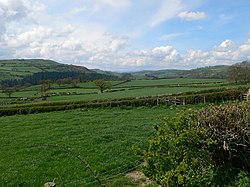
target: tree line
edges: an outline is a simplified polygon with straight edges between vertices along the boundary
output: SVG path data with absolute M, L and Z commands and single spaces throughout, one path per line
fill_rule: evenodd
M 0 81 L 1 88 L 2 92 L 6 94 L 10 98 L 13 93 L 23 88 L 23 87 L 27 87 L 33 85 L 37 85 L 41 84 L 41 94 L 43 98 L 47 95 L 46 93 L 52 83 L 57 83 L 59 86 L 63 84 L 71 84 L 73 88 L 74 87 L 78 87 L 79 82 L 98 80 L 118 80 L 119 78 L 115 76 L 96 73 L 91 73 L 71 72 L 39 72 L 29 76 L 27 76 L 22 79 L 12 79 L 4 80 Z M 103 91 L 103 89 L 101 86 L 101 91 Z M 99 87 L 98 84 L 97 87 Z
M 98 79 L 113 80 L 118 80 L 119 78 L 115 76 L 111 75 L 107 75 L 96 73 L 89 73 L 71 72 L 39 72 L 29 76 L 27 76 L 22 79 L 15 79 L 3 80 L 0 82 L 2 86 L 11 87 L 18 86 L 33 85 L 37 85 L 41 83 L 41 81 L 46 80 L 50 80 L 53 82 L 55 82 L 60 79 L 66 79 L 79 80 L 80 82 L 98 80 Z

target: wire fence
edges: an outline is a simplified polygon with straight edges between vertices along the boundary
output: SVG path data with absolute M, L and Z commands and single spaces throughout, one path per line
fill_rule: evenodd
M 48 149 L 49 147 L 52 152 L 58 150 L 53 148 L 58 148 L 64 150 L 63 155 L 69 155 L 65 158 L 74 164 L 77 164 L 75 168 L 69 168 L 69 172 L 74 172 L 81 171 L 84 177 L 75 176 L 71 174 L 65 176 L 65 171 L 61 171 L 58 167 L 54 165 L 49 169 L 54 171 L 55 182 L 57 187 L 63 187 L 80 186 L 84 187 L 101 186 L 107 186 L 106 184 L 112 183 L 112 180 L 116 180 L 118 178 L 123 177 L 128 173 L 135 170 L 139 169 L 142 165 L 142 159 L 139 157 L 135 157 L 131 156 L 132 160 L 125 159 L 121 159 L 114 156 L 112 161 L 108 160 L 105 162 L 96 162 L 95 165 L 90 166 L 87 161 L 84 160 L 76 151 L 71 148 L 64 145 L 52 145 L 46 144 L 48 145 L 36 145 L 29 147 L 36 150 L 42 148 Z M 37 164 L 37 163 L 41 164 L 45 163 L 50 165 L 50 159 L 54 160 L 58 159 L 60 164 L 60 156 L 54 154 L 53 158 L 47 159 L 42 153 L 23 161 L 21 164 L 25 166 L 32 166 Z M 17 162 L 13 160 L 9 163 L 10 167 L 9 171 L 3 171 L 7 173 L 12 172 L 11 170 L 14 169 L 14 162 Z M 0 180 L 0 186 L 8 186 L 8 179 L 5 179 L 2 184 Z M 34 186 L 34 184 L 25 183 L 20 186 Z M 65 169 L 66 171 L 69 165 L 65 165 Z M 121 157 L 124 154 L 128 153 L 121 153 Z M 96 172 L 94 168 L 98 168 Z M 137 143 L 141 144 L 139 141 Z M 77 171 L 72 171 L 75 169 Z M 50 182 L 49 180 L 45 182 Z M 43 172 L 46 173 L 46 171 Z
M 128 164 L 125 164 L 116 168 L 114 168 L 108 171 L 104 172 L 98 173 L 98 177 L 100 178 L 102 184 L 100 185 L 104 186 L 109 181 L 118 177 L 123 176 L 126 174 L 139 168 L 142 165 L 138 162 L 133 163 L 136 164 L 138 164 L 133 167 L 128 167 L 132 163 Z M 79 179 L 71 181 L 67 181 L 61 184 L 61 186 L 67 187 L 65 186 L 71 186 L 76 184 L 81 186 L 89 186 L 92 184 L 98 184 L 98 181 L 95 180 L 94 176 L 90 176 L 90 177 L 79 178 Z M 86 181 L 90 181 L 88 182 L 86 184 Z M 120 172 L 115 172 L 118 171 Z M 113 174 L 110 174 L 111 173 Z M 81 184 L 82 182 L 82 185 Z

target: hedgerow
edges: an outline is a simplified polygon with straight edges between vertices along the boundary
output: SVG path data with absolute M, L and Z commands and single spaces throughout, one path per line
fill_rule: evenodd
M 149 148 L 145 150 L 136 149 L 138 153 L 142 154 L 146 163 L 144 169 L 145 174 L 162 186 L 250 186 L 250 109 L 250 103 L 232 103 L 224 106 L 211 106 L 200 111 L 195 111 L 189 110 L 179 114 L 173 118 L 164 118 L 164 124 L 155 126 L 157 132 L 157 136 L 149 141 Z
M 242 94 L 245 93 L 245 89 L 231 90 L 224 90 L 218 89 L 220 90 L 213 90 L 210 92 L 190 92 L 188 96 L 187 92 L 182 95 L 176 94 L 178 95 L 162 96 L 154 96 L 138 98 L 131 97 L 129 98 L 124 98 L 108 100 L 102 100 L 82 101 L 60 102 L 55 102 L 37 103 L 31 104 L 21 105 L 14 107 L 4 107 L 0 108 L 0 116 L 6 116 L 20 114 L 27 114 L 47 112 L 76 109 L 79 108 L 88 108 L 109 107 L 113 107 L 130 106 L 134 107 L 143 106 L 155 106 L 159 104 L 168 104 L 166 103 L 158 103 L 158 99 L 163 97 L 171 97 L 179 100 L 184 99 L 186 104 L 209 103 L 219 103 L 224 101 L 237 100 L 242 100 Z

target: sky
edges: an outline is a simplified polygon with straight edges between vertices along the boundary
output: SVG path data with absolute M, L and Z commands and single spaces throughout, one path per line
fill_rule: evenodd
M 244 0 L 72 0 L 0 0 L 0 59 L 50 59 L 62 63 L 83 66 L 87 68 L 123 72 L 146 70 L 173 69 L 191 69 L 201 67 L 219 65 L 229 65 L 250 59 L 250 0 Z

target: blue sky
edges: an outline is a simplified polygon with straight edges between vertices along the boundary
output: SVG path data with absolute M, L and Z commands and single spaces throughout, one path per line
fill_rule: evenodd
M 62 63 L 80 65 L 90 68 L 96 68 L 114 71 L 129 71 L 167 69 L 188 69 L 206 66 L 219 65 L 228 65 L 245 60 L 250 60 L 250 0 L 138 0 L 76 0 L 72 1 L 66 0 L 0 0 L 0 59 L 25 58 L 38 58 L 51 59 Z

